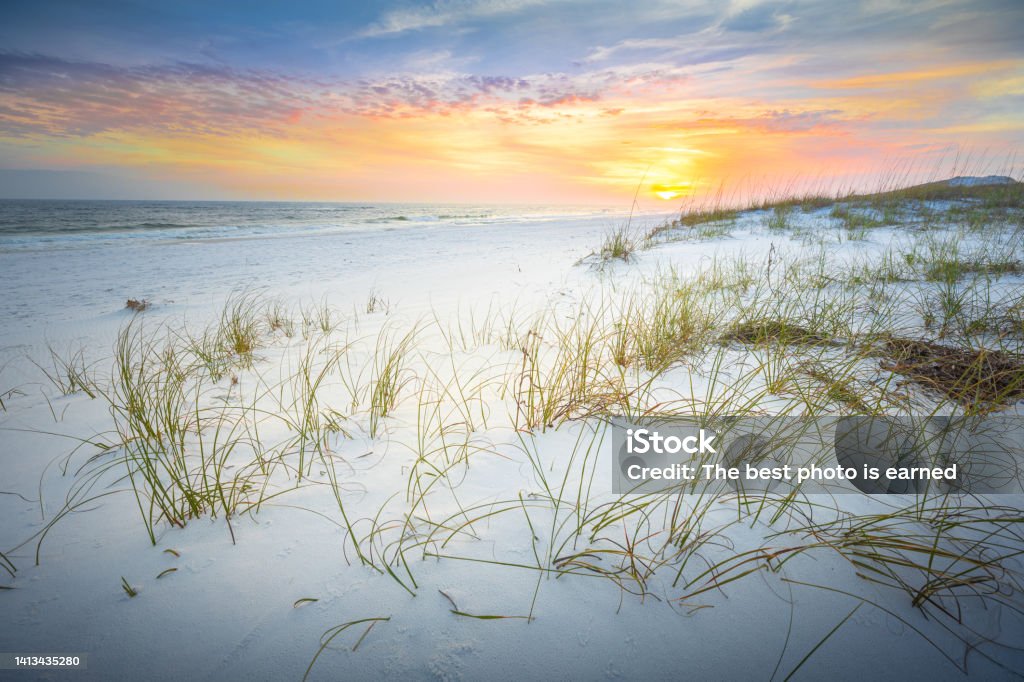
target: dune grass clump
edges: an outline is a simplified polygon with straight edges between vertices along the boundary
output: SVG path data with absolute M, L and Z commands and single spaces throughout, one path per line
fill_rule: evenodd
M 326 299 L 321 299 L 318 303 L 300 308 L 300 314 L 302 322 L 302 338 L 308 340 L 312 333 L 317 332 L 323 335 L 329 335 L 341 325 L 343 320 L 336 310 L 331 307 Z
M 554 428 L 567 420 L 634 411 L 637 398 L 648 390 L 651 382 L 675 364 L 696 353 L 707 343 L 718 306 L 709 280 L 700 278 L 682 279 L 673 270 L 646 280 L 637 287 L 592 301 L 586 301 L 565 312 L 568 323 L 559 321 L 560 315 L 538 315 L 520 336 L 516 349 L 521 355 L 517 372 L 512 376 L 511 392 L 517 407 L 515 422 L 517 428 L 528 430 Z
M 196 367 L 201 367 L 214 382 L 218 382 L 227 374 L 234 365 L 234 359 L 221 342 L 220 328 L 215 326 L 207 328 L 195 336 L 184 330 L 183 344 Z
M 639 244 L 639 248 L 646 249 L 653 247 L 664 237 L 688 239 L 700 241 L 716 239 L 729 235 L 736 223 L 741 211 L 714 206 L 699 208 L 688 207 L 682 210 L 677 218 L 667 221 L 648 230 Z M 677 237 L 672 233 L 682 230 Z
M 1007 275 L 1019 275 L 1024 273 L 1024 264 L 1015 259 L 1006 259 L 996 260 L 984 258 L 976 259 L 939 259 L 932 261 L 925 266 L 924 270 L 925 280 L 935 282 L 956 282 L 970 275 L 987 275 L 997 277 Z
M 375 291 L 371 291 L 367 299 L 365 307 L 365 312 L 368 314 L 373 314 L 377 312 L 382 312 L 386 314 L 390 313 L 391 307 L 390 302 Z
M 770 211 L 764 221 L 765 226 L 770 230 L 784 230 L 791 226 L 791 215 L 792 207 L 786 204 L 778 204 L 771 207 Z
M 185 350 L 208 374 L 214 381 L 218 381 L 234 367 L 251 367 L 254 353 L 262 344 L 264 334 L 275 329 L 283 331 L 287 335 L 291 324 L 280 307 L 274 305 L 266 306 L 258 295 L 246 292 L 232 294 L 226 301 L 217 322 L 195 335 L 185 331 L 179 333 Z
M 240 293 L 229 298 L 221 313 L 219 333 L 219 341 L 225 351 L 243 364 L 250 364 L 252 354 L 259 345 L 264 328 L 263 320 L 260 314 L 260 299 L 257 295 L 249 293 Z
M 968 278 L 982 277 L 991 279 L 1024 274 L 1024 231 L 1003 222 L 992 227 L 983 235 L 976 235 L 962 228 L 944 231 L 926 233 L 922 239 L 917 239 L 910 245 L 900 250 L 900 256 L 908 270 L 927 282 L 946 283 L 952 284 Z
M 907 281 L 913 278 L 909 266 L 902 253 L 895 249 L 888 249 L 880 257 L 872 258 L 859 258 L 847 264 L 840 274 L 842 279 L 847 286 L 852 287 L 883 285 Z
M 188 433 L 195 427 L 186 382 L 188 375 L 173 347 L 163 348 L 143 333 L 141 325 L 129 323 L 121 332 L 116 342 L 114 371 L 111 388 L 107 396 L 128 475 L 151 539 L 155 543 L 154 527 L 162 520 L 181 527 L 187 518 L 199 517 L 208 505 L 193 485 L 185 442 Z
M 976 275 L 963 281 L 943 282 L 922 285 L 910 291 L 910 303 L 921 317 L 925 331 L 936 334 L 938 340 L 951 339 L 956 340 L 971 339 L 974 344 L 1019 351 L 1024 328 L 1021 324 L 1022 296 L 1017 288 L 1008 282 L 1001 282 L 987 275 Z
M 735 221 L 739 215 L 740 211 L 735 209 L 729 209 L 719 206 L 710 208 L 691 210 L 684 210 L 678 219 L 676 224 L 680 226 L 691 227 L 709 223 L 730 223 Z
M 1024 296 L 1021 296 L 1015 301 L 1004 306 L 997 313 L 992 328 L 994 328 L 1000 336 L 1011 337 L 1019 341 L 1024 340 Z
M 630 231 L 630 226 L 627 224 L 607 231 L 596 255 L 601 262 L 605 263 L 615 260 L 630 261 L 640 246 Z
M 48 381 L 63 395 L 70 395 L 80 392 L 84 393 L 90 398 L 96 398 L 99 390 L 94 375 L 92 366 L 86 361 L 83 348 L 68 354 L 62 354 L 53 347 L 48 346 L 49 365 L 45 366 L 33 360 L 33 364 L 42 371 Z
M 971 202 L 986 209 L 999 210 L 1024 208 L 1024 183 L 1017 181 L 989 184 L 961 184 L 944 181 L 937 181 L 881 192 L 875 195 L 876 199 L 898 202 Z
M 794 344 L 816 344 L 824 342 L 824 338 L 802 326 L 778 319 L 758 319 L 741 321 L 734 324 L 722 335 L 721 339 L 726 342 L 733 341 L 746 344 L 759 345 L 769 343 Z
M 841 227 L 848 232 L 862 237 L 866 230 L 882 226 L 890 223 L 883 219 L 878 218 L 864 210 L 856 210 L 851 206 L 844 204 L 837 204 L 830 213 L 830 217 L 838 221 Z
M 415 327 L 401 337 L 383 329 L 376 346 L 373 362 L 373 370 L 370 382 L 369 403 L 369 432 L 371 437 L 377 437 L 383 420 L 389 416 L 398 404 L 400 394 L 412 382 L 414 377 L 407 369 L 407 363 L 418 331 Z
M 338 412 L 321 404 L 321 390 L 337 367 L 344 349 L 334 349 L 323 341 L 312 341 L 307 343 L 298 361 L 298 367 L 288 367 L 289 377 L 279 387 L 282 393 L 275 415 L 287 425 L 289 433 L 294 434 L 293 450 L 299 455 L 295 470 L 297 483 L 308 476 L 315 458 L 325 459 L 324 446 L 328 432 L 345 432 L 341 425 L 346 418 Z M 284 389 L 289 389 L 290 402 L 286 397 Z
M 922 386 L 946 396 L 971 409 L 982 410 L 1024 398 L 1024 358 L 1007 352 L 982 348 L 958 348 L 920 340 L 903 338 L 891 338 L 884 343 L 884 350 L 888 360 L 883 366 L 887 370 L 906 376 Z
M 295 331 L 293 319 L 283 304 L 279 301 L 275 300 L 267 303 L 265 307 L 264 319 L 266 324 L 267 330 L 272 333 L 279 332 L 287 338 L 291 338 Z
M 553 428 L 585 408 L 591 385 L 598 380 L 600 357 L 598 330 L 593 317 L 581 322 L 583 316 L 579 316 L 566 328 L 551 323 L 546 316 L 538 316 L 521 337 L 518 348 L 521 358 L 518 370 L 511 378 L 511 392 L 516 405 L 515 428 L 528 430 Z
M 258 480 L 268 474 L 259 443 L 246 426 L 247 408 L 223 402 L 207 405 L 201 366 L 190 362 L 189 352 L 173 334 L 163 340 L 144 331 L 140 323 L 131 322 L 121 330 L 115 345 L 114 365 L 110 388 L 104 395 L 114 421 L 113 441 L 105 451 L 118 453 L 113 460 L 95 459 L 84 471 L 95 481 L 113 466 L 123 466 L 151 541 L 155 544 L 157 527 L 163 523 L 183 528 L 187 521 L 207 514 L 222 515 L 228 523 L 237 510 L 247 504 L 250 493 L 260 488 Z
M 635 312 L 630 325 L 636 356 L 650 372 L 660 373 L 704 343 L 713 323 L 713 313 L 704 289 L 697 282 L 680 280 L 675 273 L 669 273 L 651 283 L 652 291 L 632 308 Z
M 731 233 L 735 226 L 735 218 L 728 218 L 721 220 L 711 220 L 696 222 L 689 226 L 683 235 L 686 238 L 699 241 L 705 241 L 717 239 L 727 236 Z

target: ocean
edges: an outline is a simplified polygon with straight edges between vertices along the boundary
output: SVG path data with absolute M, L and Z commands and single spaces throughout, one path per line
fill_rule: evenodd
M 425 228 L 441 226 L 478 226 L 515 223 L 542 223 L 570 219 L 626 216 L 629 211 L 590 206 L 541 205 L 469 205 L 365 203 L 127 201 L 78 200 L 0 200 L 0 250 L 47 246 L 72 246 L 107 241 L 231 239 L 285 234 L 297 236 L 408 228 Z

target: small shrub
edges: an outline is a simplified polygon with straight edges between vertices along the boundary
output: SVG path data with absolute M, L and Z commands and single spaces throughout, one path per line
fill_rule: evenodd
M 616 259 L 627 261 L 631 260 L 637 248 L 636 242 L 629 234 L 627 228 L 625 226 L 614 229 L 606 234 L 598 254 L 601 260 L 606 262 Z

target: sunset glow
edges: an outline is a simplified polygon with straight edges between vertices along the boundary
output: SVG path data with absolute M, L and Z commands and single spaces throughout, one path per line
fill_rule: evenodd
M 72 176 L 103 181 L 112 197 L 142 197 L 475 202 L 627 202 L 639 184 L 643 200 L 678 200 L 716 186 L 782 182 L 813 184 L 870 183 L 900 163 L 924 172 L 964 151 L 1001 165 L 1024 139 L 1024 11 L 1019 3 L 936 2 L 907 4 L 732 3 L 715 10 L 683 3 L 646 3 L 635 9 L 577 3 L 479 0 L 389 7 L 350 13 L 323 5 L 286 18 L 270 7 L 211 11 L 199 2 L 153 12 L 137 5 L 111 6 L 95 15 L 61 2 L 23 4 L 0 29 L 0 168 L 27 194 L 52 195 Z M 206 33 L 179 39 L 201 21 Z M 73 40 L 64 40 L 72 21 L 78 27 Z

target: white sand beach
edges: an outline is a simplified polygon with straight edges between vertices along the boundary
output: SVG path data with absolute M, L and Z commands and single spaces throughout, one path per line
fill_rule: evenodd
M 218 211 L 253 214 L 250 224 L 0 234 L 0 301 L 0 553 L 1 649 L 86 655 L 85 670 L 39 672 L 43 679 L 379 679 L 591 679 L 602 678 L 801 679 L 1012 679 L 1022 673 L 1022 495 L 770 495 L 612 494 L 610 416 L 733 415 L 949 414 L 971 409 L 972 399 L 879 350 L 886 341 L 913 339 L 1020 356 L 1022 212 L 967 195 L 952 199 L 810 202 L 677 220 L 674 214 L 470 208 L 462 216 L 418 206 L 420 220 L 353 221 L 324 204 L 320 218 L 284 226 L 279 205 L 221 206 Z M 1020 411 L 1021 387 L 1012 378 L 985 393 L 1005 415 Z M 145 216 L 167 207 L 86 204 L 51 211 L 96 210 Z M 599 252 L 616 229 L 630 242 L 622 258 Z M 182 211 L 188 221 L 210 209 L 193 204 Z M 128 298 L 147 302 L 141 312 L 125 308 Z

